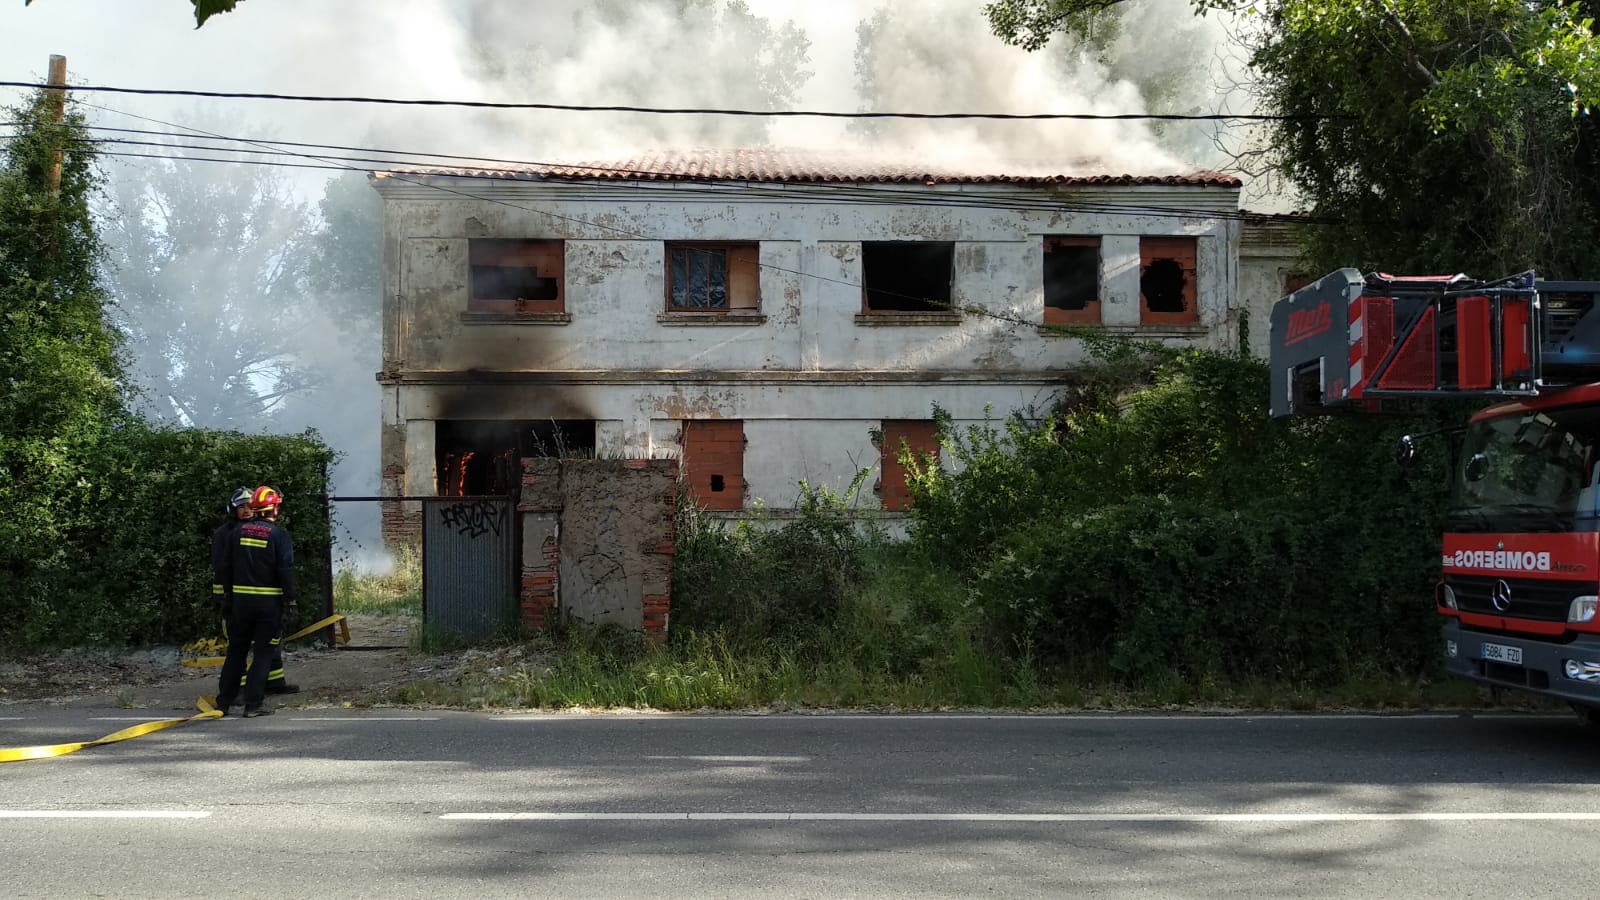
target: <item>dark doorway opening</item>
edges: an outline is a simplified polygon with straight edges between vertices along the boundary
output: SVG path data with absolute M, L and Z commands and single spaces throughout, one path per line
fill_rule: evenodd
M 595 423 L 591 420 L 443 420 L 437 422 L 436 445 L 437 496 L 478 496 L 512 494 L 520 487 L 521 459 L 527 457 L 594 457 L 596 441 Z

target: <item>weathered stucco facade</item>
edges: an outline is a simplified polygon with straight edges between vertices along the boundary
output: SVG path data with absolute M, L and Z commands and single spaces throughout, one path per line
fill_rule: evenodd
M 1081 342 L 1041 330 L 1046 322 L 1083 324 L 1180 343 L 1235 347 L 1240 300 L 1238 182 L 1214 175 L 1174 178 L 1018 179 L 785 169 L 778 174 L 725 160 L 699 169 L 554 170 L 511 173 L 448 172 L 374 176 L 385 207 L 383 489 L 389 496 L 486 491 L 502 487 L 500 457 L 558 452 L 643 459 L 679 457 L 686 487 L 701 504 L 733 513 L 759 503 L 778 514 L 794 505 L 801 481 L 843 490 L 862 469 L 872 469 L 858 503 L 864 514 L 903 508 L 902 475 L 880 445 L 926 446 L 935 404 L 962 424 L 1046 404 L 1087 357 Z

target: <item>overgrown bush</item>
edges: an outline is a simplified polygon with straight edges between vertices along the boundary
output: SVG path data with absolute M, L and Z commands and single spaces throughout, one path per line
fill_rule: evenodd
M 296 546 L 296 585 L 301 597 L 298 620 L 285 627 L 311 623 L 317 615 L 332 532 L 321 499 L 326 492 L 326 472 L 335 456 L 313 433 L 292 437 L 153 428 L 130 421 L 81 450 L 76 508 L 57 507 L 59 544 L 47 554 L 35 556 L 19 583 L 2 595 L 13 603 L 5 612 L 6 629 L 0 641 L 15 646 L 182 642 L 217 630 L 211 607 L 209 548 L 212 531 L 226 519 L 224 503 L 234 487 L 272 484 L 287 498 L 280 523 L 290 530 Z
M 862 581 L 864 540 L 848 516 L 846 498 L 803 485 L 798 517 L 782 525 L 745 521 L 730 525 L 714 520 L 685 501 L 678 509 L 673 586 L 672 633 L 719 630 L 735 641 L 814 639 L 820 630 L 832 627 L 842 603 Z M 860 489 L 860 477 L 849 491 Z
M 1380 417 L 1273 422 L 1266 417 L 1266 367 L 1236 354 L 1181 352 L 1151 356 L 1148 378 L 1133 391 L 1111 384 L 1038 422 L 1010 421 L 954 433 L 944 419 L 943 437 L 960 470 L 917 469 L 913 477 L 914 540 L 932 557 L 959 560 L 960 576 L 976 586 L 983 638 L 992 652 L 1033 657 L 1062 672 L 1138 685 L 1169 678 L 1259 679 L 1324 684 L 1367 673 L 1423 674 L 1434 667 L 1437 620 L 1431 609 L 1447 454 L 1441 441 L 1425 465 L 1408 474 L 1397 467 L 1390 452 L 1399 433 L 1460 422 L 1464 408 L 1443 406 Z

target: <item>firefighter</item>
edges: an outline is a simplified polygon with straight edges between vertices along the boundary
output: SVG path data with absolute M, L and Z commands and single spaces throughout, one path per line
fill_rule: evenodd
M 228 521 L 219 526 L 213 534 L 211 548 L 211 563 L 213 571 L 212 593 L 213 597 L 213 609 L 219 617 L 222 613 L 223 586 L 221 582 L 223 563 L 223 555 L 239 524 L 251 517 L 250 502 L 252 491 L 247 487 L 240 487 L 232 495 L 227 505 Z M 223 636 L 226 640 L 226 621 L 224 617 L 223 626 Z
M 254 654 L 243 688 L 244 717 L 270 715 L 272 711 L 264 706 L 268 660 L 275 640 L 280 635 L 284 614 L 294 612 L 293 548 L 289 533 L 275 523 L 283 499 L 275 489 L 264 485 L 255 490 L 249 503 L 253 519 L 240 523 L 224 557 L 221 582 L 224 592 L 224 611 L 228 621 L 228 650 L 219 680 L 217 707 L 225 716 L 239 697 L 241 675 L 246 675 L 246 658 Z
M 212 538 L 212 564 L 214 576 L 212 587 L 215 613 L 222 618 L 222 633 L 224 641 L 228 640 L 227 619 L 222 613 L 221 554 L 226 552 L 229 538 L 234 536 L 239 524 L 254 517 L 249 503 L 253 493 L 249 487 L 240 487 L 233 493 L 228 505 L 231 520 L 217 529 Z M 282 649 L 282 628 L 273 639 L 266 686 L 267 694 L 290 694 L 299 692 L 300 688 L 287 682 Z M 246 675 L 240 675 L 241 689 L 245 683 Z

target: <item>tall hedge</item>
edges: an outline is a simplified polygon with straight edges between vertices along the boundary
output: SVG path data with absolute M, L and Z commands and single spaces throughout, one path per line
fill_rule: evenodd
M 320 611 L 332 533 L 322 500 L 334 454 L 312 434 L 286 437 L 153 428 L 135 422 L 109 434 L 87 452 L 92 462 L 79 467 L 85 479 L 79 508 L 63 511 L 57 531 L 64 539 L 50 563 L 25 574 L 17 588 L 0 594 L 0 643 L 21 646 L 181 642 L 218 633 L 217 619 L 211 614 L 209 550 L 211 533 L 225 518 L 225 500 L 236 487 L 271 484 L 287 497 L 281 522 L 289 529 L 296 545 L 300 622 L 307 623 Z
M 225 499 L 237 486 L 270 483 L 287 494 L 286 523 L 297 541 L 302 621 L 317 612 L 331 533 L 321 502 L 334 454 L 314 435 L 268 437 L 152 428 L 127 411 L 118 336 L 106 320 L 98 267 L 103 252 L 87 202 L 97 186 L 93 151 L 81 116 L 70 110 L 59 124 L 42 92 L 6 113 L 15 135 L 0 148 L 0 648 L 183 641 L 217 632 L 210 609 L 209 535 L 223 517 Z M 62 150 L 59 185 L 50 183 L 53 154 Z
M 982 615 L 985 633 L 997 653 L 1024 653 L 1073 670 L 1136 684 L 1169 677 L 1283 680 L 1330 683 L 1360 673 L 1424 674 L 1436 666 L 1439 620 L 1432 610 L 1449 446 L 1443 438 L 1425 443 L 1427 458 L 1416 470 L 1402 471 L 1392 456 L 1398 435 L 1459 424 L 1470 407 L 1441 404 L 1364 417 L 1269 421 L 1265 365 L 1242 356 L 1197 351 L 1162 355 L 1136 390 L 1107 389 L 1037 422 L 1012 421 L 956 433 L 944 422 L 945 443 L 961 464 L 957 473 L 926 468 L 913 478 L 914 537 L 936 558 L 954 560 Z

